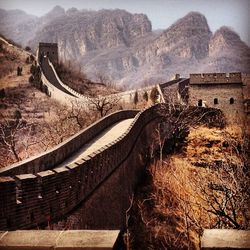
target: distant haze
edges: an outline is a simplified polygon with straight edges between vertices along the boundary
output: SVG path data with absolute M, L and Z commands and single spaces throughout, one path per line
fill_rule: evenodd
M 148 16 L 152 23 L 153 29 L 165 29 L 168 27 L 178 19 L 182 17 L 191 11 L 197 11 L 205 15 L 208 21 L 209 26 L 213 32 L 223 25 L 229 26 L 239 34 L 242 40 L 246 42 L 250 46 L 250 0 L 202 0 L 149 0 L 96 0 L 45 0 L 41 1 L 27 0 L 0 0 L 0 8 L 7 9 L 20 9 L 30 14 L 41 16 L 51 10 L 54 6 L 58 5 L 66 9 L 73 7 L 80 9 L 91 9 L 95 10 L 104 9 L 113 9 L 117 8 L 126 10 L 133 13 L 143 13 Z

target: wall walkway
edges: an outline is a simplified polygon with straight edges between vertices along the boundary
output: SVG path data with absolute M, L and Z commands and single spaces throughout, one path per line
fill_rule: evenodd
M 134 119 L 128 122 L 129 126 L 118 138 L 96 150 L 87 156 L 78 158 L 70 163 L 59 167 L 57 165 L 64 155 L 70 156 L 72 148 L 79 148 L 79 145 L 100 133 L 96 133 L 97 130 L 101 131 L 120 120 L 135 115 L 136 111 L 120 111 L 103 119 L 67 142 L 48 153 L 18 165 L 1 173 L 0 182 L 0 200 L 2 201 L 0 205 L 0 230 L 14 229 L 18 229 L 34 227 L 49 220 L 61 217 L 69 212 L 98 188 L 120 165 L 124 163 L 130 154 L 138 153 L 132 150 L 138 140 L 142 135 L 145 142 L 145 134 L 143 137 L 142 132 L 147 125 L 161 116 L 158 112 L 159 104 L 142 112 L 138 113 Z M 140 144 L 145 154 L 152 142 L 150 139 L 148 143 Z M 152 138 L 153 131 L 149 130 L 147 138 Z M 137 177 L 135 175 L 131 180 L 136 181 Z M 43 167 L 41 163 L 46 163 Z M 134 162 L 135 166 L 138 163 Z

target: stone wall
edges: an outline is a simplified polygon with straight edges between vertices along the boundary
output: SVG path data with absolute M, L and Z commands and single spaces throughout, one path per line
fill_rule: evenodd
M 228 123 L 232 123 L 236 122 L 243 125 L 245 118 L 243 102 L 243 91 L 242 84 L 233 83 L 221 84 L 212 83 L 210 84 L 193 84 L 192 85 L 190 81 L 189 92 L 189 105 L 194 106 L 198 106 L 200 101 L 201 106 L 216 108 L 221 109 L 225 115 Z M 191 77 L 190 80 L 191 82 Z
M 226 229 L 205 229 L 202 236 L 201 241 L 201 249 L 204 250 L 227 250 L 246 249 L 250 249 L 250 230 L 246 230 Z
M 198 84 L 217 83 L 223 84 L 232 83 L 241 83 L 242 81 L 241 73 L 237 73 L 230 73 L 229 74 L 223 73 L 215 73 L 197 74 L 190 74 L 190 84 Z
M 46 76 L 49 72 L 42 72 L 41 78 L 43 83 L 47 86 L 50 93 L 53 98 L 62 103 L 68 105 L 72 105 L 72 102 L 76 102 L 84 108 L 87 109 L 92 105 L 92 101 L 95 101 L 95 98 L 91 98 L 87 96 L 80 94 L 61 81 L 57 74 L 53 64 L 49 60 L 48 64 L 52 71 L 59 84 L 60 88 L 64 89 L 66 91 L 63 91 L 56 87 L 48 80 Z M 127 104 L 134 105 L 134 101 L 135 93 L 138 92 L 138 104 L 147 104 L 145 105 L 152 104 L 150 98 L 150 94 L 153 88 L 157 88 L 159 92 L 159 102 L 164 102 L 164 98 L 159 85 L 154 86 L 150 86 L 121 92 L 105 96 L 105 98 L 116 99 L 120 101 L 118 102 L 126 107 Z M 148 101 L 145 101 L 144 96 L 146 92 L 148 96 Z
M 6 232 L 0 232 L 0 249 L 3 250 L 36 250 L 51 250 L 55 249 L 66 250 L 72 249 L 81 250 L 116 250 L 121 249 L 121 240 L 119 236 L 119 230 L 78 230 L 55 231 L 37 230 L 16 230 L 18 231 Z
M 58 55 L 58 47 L 57 43 L 39 43 L 38 54 L 38 61 L 40 61 L 40 57 L 45 55 L 49 58 L 52 63 L 57 64 L 59 60 Z
M 170 81 L 166 83 L 162 84 L 159 85 L 161 90 L 164 97 L 164 101 L 167 103 L 174 104 L 186 104 L 188 101 L 188 89 L 189 79 L 177 78 L 177 79 Z
M 65 216 L 58 221 L 51 223 L 52 228 L 61 230 L 70 225 L 70 228 L 75 230 L 82 229 L 118 229 L 122 230 L 126 224 L 126 212 L 129 207 L 134 192 L 139 182 L 143 177 L 148 163 L 151 156 L 150 152 L 154 150 L 153 145 L 156 149 L 158 136 L 156 136 L 156 132 L 157 124 L 159 124 L 159 119 L 154 119 L 147 124 L 141 131 L 139 134 L 135 134 L 136 140 L 130 149 L 130 153 L 110 175 L 92 192 L 90 196 L 77 206 L 70 214 Z
M 139 112 L 135 110 L 127 110 L 125 111 L 119 111 L 109 115 L 96 122 L 87 128 L 79 132 L 62 143 L 59 144 L 55 147 L 37 156 L 32 157 L 7 167 L 1 168 L 0 171 L 0 176 L 12 176 L 20 174 L 32 173 L 32 174 L 50 169 L 60 163 L 70 155 L 79 149 L 83 145 L 85 144 L 108 127 L 113 124 L 119 121 L 125 119 L 132 118 Z
M 138 155 L 137 150 L 140 146 L 145 154 L 153 141 L 150 140 L 139 145 L 136 143 L 141 135 L 144 142 L 146 137 L 143 133 L 145 127 L 152 122 L 158 119 L 160 115 L 157 111 L 159 106 L 154 106 L 137 115 L 128 130 L 115 141 L 107 145 L 89 156 L 75 162 L 65 167 L 38 172 L 34 174 L 20 174 L 12 177 L 4 176 L 0 177 L 0 200 L 2 201 L 0 205 L 0 230 L 10 230 L 30 228 L 63 216 L 69 212 L 84 200 L 88 198 L 114 171 L 122 165 L 132 171 L 128 178 L 129 178 L 131 190 L 137 178 L 135 172 L 137 168 L 133 169 L 130 162 L 125 163 L 127 158 L 132 154 Z M 65 154 L 69 153 L 71 147 L 67 144 L 58 146 L 58 151 L 62 147 Z M 71 139 L 71 146 L 78 148 L 79 138 L 80 134 L 75 141 Z M 52 156 L 47 155 L 48 159 L 47 161 L 49 166 L 50 161 L 54 161 Z M 102 122 L 94 125 L 104 130 Z M 39 169 L 39 164 L 33 159 L 33 165 Z M 152 135 L 153 131 L 150 130 L 146 132 Z M 93 134 L 89 128 L 87 134 Z M 127 176 L 125 175 L 121 181 L 126 180 Z M 59 158 L 62 153 L 56 154 Z M 103 206 L 99 202 L 98 206 Z M 112 119 L 111 115 L 108 120 Z M 47 159 L 45 155 L 43 159 Z M 18 168 L 22 168 L 21 164 Z M 27 167 L 24 168 L 29 171 Z

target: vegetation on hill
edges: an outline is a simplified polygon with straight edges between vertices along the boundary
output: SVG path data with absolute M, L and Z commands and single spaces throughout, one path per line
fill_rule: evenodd
M 99 82 L 100 83 L 90 81 L 82 71 L 80 67 L 73 66 L 69 61 L 66 65 L 62 63 L 56 65 L 56 70 L 61 80 L 71 88 L 83 95 L 93 97 L 100 95 L 107 95 L 115 93 L 119 92 L 118 91 L 118 90 L 114 84 L 112 84 L 112 82 L 105 78 L 105 79 L 101 76 L 100 75 Z
M 187 137 L 183 140 L 177 140 L 170 154 L 159 143 L 159 149 L 163 155 L 159 154 L 158 160 L 152 160 L 142 184 L 138 189 L 133 200 L 133 205 L 129 213 L 127 231 L 125 235 L 125 240 L 129 249 L 200 249 L 200 238 L 205 228 L 223 228 L 250 229 L 250 198 L 249 191 L 250 175 L 248 162 L 249 142 L 236 128 L 226 128 L 209 123 L 210 117 L 206 122 L 195 125 L 191 128 Z M 169 140 L 166 144 L 169 150 Z
M 47 88 L 41 81 L 39 71 L 33 55 L 29 51 L 29 47 L 24 50 L 15 46 L 4 39 L 0 39 L 0 99 L 0 167 L 3 167 L 45 151 L 63 141 L 89 125 L 101 117 L 111 112 L 121 108 L 120 99 L 116 97 L 107 99 L 98 95 L 106 95 L 119 92 L 115 86 L 104 76 L 100 74 L 100 83 L 95 83 L 88 80 L 84 74 L 70 65 L 66 66 L 62 64 L 57 65 L 56 69 L 61 79 L 72 88 L 86 96 L 95 97 L 92 102 L 92 108 L 86 112 L 77 101 L 68 106 L 65 106 L 51 98 Z
M 34 155 L 45 151 L 56 145 L 92 123 L 98 118 L 98 112 L 87 112 L 81 108 L 76 102 L 69 106 L 64 106 L 40 91 L 39 83 L 34 83 L 34 78 L 31 74 L 34 68 L 34 57 L 26 51 L 7 43 L 3 40 L 0 40 L 0 61 L 1 59 L 0 70 L 1 73 L 0 78 L 0 167 L 6 166 Z M 64 73 L 68 79 L 77 80 L 78 85 L 85 80 L 81 80 L 81 76 L 70 70 L 65 69 Z M 93 94 L 95 90 L 90 84 L 88 91 Z M 102 90 L 107 89 L 104 84 Z
M 1 39 L 1 35 L 0 38 L 0 63 L 1 67 L 0 74 L 0 78 L 1 78 L 7 75 L 16 70 L 22 59 L 21 58 L 19 50 L 17 48 L 15 49 L 6 44 L 4 40 Z

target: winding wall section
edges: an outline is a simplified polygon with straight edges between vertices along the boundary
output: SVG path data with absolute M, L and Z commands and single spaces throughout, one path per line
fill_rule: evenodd
M 87 128 L 79 132 L 73 136 L 49 150 L 37 156 L 32 157 L 7 167 L 1 168 L 0 171 L 0 176 L 13 176 L 19 174 L 23 174 L 30 173 L 32 174 L 50 169 L 61 163 L 70 156 L 74 153 L 81 147 L 99 135 L 103 131 L 114 124 L 125 119 L 134 118 L 139 111 L 135 110 L 126 110 L 124 111 L 119 111 L 109 115 L 96 122 Z
M 149 123 L 154 122 L 161 116 L 158 111 L 159 105 L 157 105 L 137 114 L 133 122 L 125 132 L 117 139 L 88 156 L 66 166 L 55 168 L 51 167 L 63 154 L 70 155 L 71 146 L 76 149 L 83 140 L 87 140 L 96 133 L 96 129 L 103 129 L 108 124 L 112 124 L 121 116 L 131 116 L 135 114 L 135 111 L 121 111 L 115 114 L 105 118 L 87 130 L 63 145 L 58 146 L 57 149 L 23 164 L 4 173 L 15 174 L 14 176 L 4 176 L 0 177 L 0 198 L 1 202 L 0 225 L 0 230 L 8 230 L 34 227 L 51 219 L 59 218 L 69 212 L 92 193 L 123 163 L 123 164 L 130 155 L 137 152 L 133 150 L 135 144 L 142 134 L 142 132 Z M 26 174 L 18 174 L 14 171 L 22 171 L 18 169 L 22 169 Z M 143 150 L 147 151 L 149 145 L 144 144 Z M 148 132 L 153 135 L 153 130 Z M 51 170 L 45 170 L 48 166 Z M 32 174 L 36 168 L 36 173 Z M 138 163 L 134 162 L 135 166 Z M 43 162 L 43 168 L 41 163 Z

